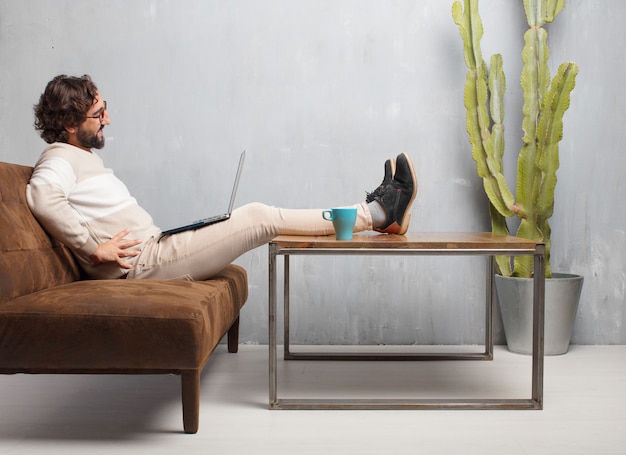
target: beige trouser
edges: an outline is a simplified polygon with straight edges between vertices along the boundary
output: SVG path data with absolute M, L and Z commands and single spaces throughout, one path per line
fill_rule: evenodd
M 141 253 L 127 277 L 131 279 L 174 279 L 205 280 L 217 273 L 244 253 L 267 243 L 278 235 L 328 235 L 334 233 L 332 222 L 322 219 L 322 209 L 283 209 L 265 205 L 261 203 L 251 203 L 234 210 L 229 220 L 195 230 L 183 232 L 165 237 L 160 240 L 152 238 L 143 245 Z M 358 232 L 372 229 L 372 218 L 366 203 L 357 204 L 357 218 L 354 231 Z

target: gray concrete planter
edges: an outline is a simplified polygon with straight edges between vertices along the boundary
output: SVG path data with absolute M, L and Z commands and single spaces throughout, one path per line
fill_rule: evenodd
M 559 355 L 567 352 L 576 315 L 583 283 L 583 277 L 578 275 L 553 273 L 553 277 L 545 281 L 545 317 L 544 350 L 545 355 Z M 533 280 L 525 278 L 514 278 L 495 275 L 496 291 L 501 312 L 508 349 L 513 352 L 524 354 L 532 354 L 532 310 Z

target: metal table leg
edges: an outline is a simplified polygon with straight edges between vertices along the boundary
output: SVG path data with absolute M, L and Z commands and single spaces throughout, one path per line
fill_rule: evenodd
M 269 402 L 270 408 L 275 408 L 277 401 L 277 353 L 276 324 L 277 295 L 276 264 L 276 258 L 277 246 L 270 244 L 269 251 L 269 306 L 268 310 L 269 328 Z

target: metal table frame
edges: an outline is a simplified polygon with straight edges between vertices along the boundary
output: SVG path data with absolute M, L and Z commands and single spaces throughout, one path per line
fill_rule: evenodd
M 496 241 L 482 240 L 477 248 L 476 242 L 458 242 L 458 236 L 492 235 L 488 233 L 451 233 L 449 241 L 445 241 L 447 234 L 435 234 L 437 241 L 428 242 L 429 234 L 420 234 L 417 245 L 408 237 L 406 242 L 395 242 L 388 248 L 375 242 L 375 237 L 363 237 L 364 242 L 336 241 L 327 237 L 277 237 L 269 245 L 269 409 L 536 409 L 543 409 L 544 327 L 545 247 L 543 243 L 522 240 L 512 237 L 492 236 L 496 239 L 517 239 L 522 243 L 511 247 Z M 329 353 L 291 352 L 289 338 L 289 296 L 290 268 L 289 259 L 290 255 L 434 255 L 487 256 L 485 350 L 481 353 L 347 353 L 335 352 Z M 277 256 L 284 256 L 283 298 L 284 302 L 284 360 L 366 360 L 379 361 L 488 360 L 493 360 L 493 306 L 495 290 L 494 276 L 496 255 L 534 255 L 533 328 L 532 376 L 531 397 L 527 399 L 282 399 L 278 397 L 277 348 L 277 307 L 278 299 Z

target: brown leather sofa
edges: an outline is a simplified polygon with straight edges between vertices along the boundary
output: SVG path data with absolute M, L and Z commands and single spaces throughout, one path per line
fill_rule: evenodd
M 246 270 L 232 264 L 212 279 L 201 282 L 141 280 L 84 280 L 74 259 L 67 248 L 49 237 L 30 212 L 25 197 L 25 189 L 33 168 L 0 162 L 0 374 L 28 373 L 39 374 L 175 374 L 181 376 L 184 432 L 196 433 L 198 429 L 200 384 L 200 373 L 220 340 L 228 333 L 228 351 L 237 352 L 239 316 L 248 294 Z

